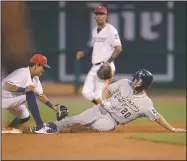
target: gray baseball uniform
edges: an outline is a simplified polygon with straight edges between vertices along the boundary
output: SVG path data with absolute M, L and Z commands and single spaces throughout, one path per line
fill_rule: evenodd
M 112 97 L 107 100 L 102 106 L 102 104 L 96 105 L 80 114 L 71 117 L 67 117 L 64 119 L 60 121 L 55 121 L 54 123 L 56 124 L 59 131 L 66 127 L 69 127 L 73 125 L 78 123 L 87 127 L 93 130 L 100 131 L 110 131 L 115 129 L 118 124 L 125 124 L 134 120 L 137 118 L 142 117 L 147 117 L 151 120 L 156 120 L 160 115 L 156 111 L 153 106 L 153 104 L 150 98 L 145 93 L 141 95 L 137 95 L 133 94 L 133 82 L 127 79 L 123 79 L 111 84 L 108 88 L 112 94 Z

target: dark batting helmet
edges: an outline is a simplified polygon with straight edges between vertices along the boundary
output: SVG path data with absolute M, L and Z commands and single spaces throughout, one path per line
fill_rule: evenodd
M 142 90 L 146 89 L 145 90 L 152 84 L 153 78 L 152 74 L 148 71 L 144 69 L 142 69 L 138 70 L 135 74 L 131 75 L 133 76 L 133 83 L 135 79 L 138 81 L 142 82 L 142 85 L 135 88 L 137 90 Z

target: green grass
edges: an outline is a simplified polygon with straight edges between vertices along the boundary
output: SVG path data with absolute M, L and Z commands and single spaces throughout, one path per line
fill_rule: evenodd
M 156 110 L 169 122 L 172 123 L 185 123 L 186 121 L 186 103 L 184 102 L 171 102 L 166 103 L 162 102 L 163 103 L 157 103 L 154 105 Z M 60 103 L 68 107 L 70 116 L 81 113 L 83 111 L 87 109 L 92 107 L 95 104 L 88 102 L 90 101 L 79 101 L 73 100 L 71 101 L 62 99 L 63 101 L 57 103 Z M 45 122 L 54 121 L 55 119 L 55 113 L 48 107 L 47 106 L 40 103 L 39 104 L 39 108 L 41 115 L 41 116 L 44 121 Z M 143 123 L 150 122 L 150 120 L 146 118 L 141 118 L 132 122 L 133 124 L 138 123 Z M 8 120 L 12 119 L 12 115 L 8 115 Z
M 172 133 L 170 134 L 141 134 L 130 136 L 129 138 L 133 139 L 144 140 L 148 141 L 157 142 L 172 144 L 179 145 L 186 145 L 186 134 Z
M 151 90 L 148 90 L 148 94 L 153 95 L 160 95 L 158 96 L 162 95 L 175 96 L 177 95 L 178 96 L 186 96 L 186 89 L 163 89 L 155 88 L 157 89 L 152 88 Z
M 171 123 L 185 123 L 186 121 L 186 103 L 184 102 L 173 102 L 169 103 L 171 102 L 166 103 L 162 102 L 163 103 L 155 103 L 154 106 L 157 111 L 158 112 L 168 121 Z M 141 118 L 139 119 L 138 119 L 131 123 L 142 123 L 149 122 L 148 118 Z
M 67 107 L 68 107 L 69 112 L 69 116 L 75 115 L 80 113 L 89 108 L 93 106 L 93 103 L 88 102 L 90 101 L 86 101 L 82 102 L 78 101 L 77 102 L 73 100 L 72 101 L 68 101 L 64 100 L 63 102 L 57 102 L 64 105 Z M 54 111 L 45 105 L 39 102 L 38 103 L 40 114 L 44 122 L 48 122 L 56 120 L 56 115 Z M 14 117 L 10 114 L 6 112 L 3 113 L 8 116 L 7 117 L 8 122 L 10 122 L 13 118 Z M 31 116 L 31 121 L 33 121 L 33 119 Z

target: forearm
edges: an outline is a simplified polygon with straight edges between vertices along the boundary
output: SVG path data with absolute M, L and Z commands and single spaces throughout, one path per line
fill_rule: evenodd
M 44 104 L 45 104 L 52 109 L 56 111 L 56 108 L 55 107 L 49 100 L 46 96 L 47 95 L 43 94 L 39 96 L 36 97 Z
M 15 85 L 7 83 L 6 82 L 3 86 L 3 89 L 11 92 L 24 92 L 25 89 L 20 87 L 18 87 Z
M 160 117 L 155 121 L 163 127 L 169 130 L 169 131 L 173 131 L 173 127 L 164 119 L 164 116 L 163 118 L 160 114 Z
M 117 58 L 120 54 L 122 50 L 121 46 L 116 46 L 114 51 L 112 55 L 107 61 L 107 62 L 111 62 Z
M 102 100 L 104 100 L 110 98 L 112 95 L 108 88 L 108 86 L 107 86 L 103 89 L 102 96 Z

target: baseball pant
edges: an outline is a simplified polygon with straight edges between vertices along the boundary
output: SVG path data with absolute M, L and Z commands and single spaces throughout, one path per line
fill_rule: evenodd
M 115 129 L 117 125 L 116 121 L 115 121 L 109 113 L 99 105 L 96 105 L 89 109 L 88 109 L 80 114 L 71 117 L 67 117 L 59 121 L 56 121 L 52 123 L 56 124 L 58 130 L 61 131 L 65 128 L 73 126 L 75 124 L 79 124 L 83 125 L 88 128 L 95 131 L 102 132 L 107 131 L 111 131 Z
M 2 101 L 2 109 L 3 109 L 7 111 L 12 114 L 12 115 L 21 119 L 23 119 L 29 117 L 29 113 L 25 105 L 24 104 L 26 101 L 26 96 L 24 95 L 20 95 L 22 96 L 19 96 L 11 98 L 4 98 L 3 96 Z
M 83 88 L 82 93 L 85 99 L 89 100 L 90 101 L 97 100 L 102 98 L 102 92 L 103 88 L 107 85 L 108 86 L 111 82 L 113 78 L 109 80 L 102 80 L 98 78 L 97 73 L 97 72 L 102 64 L 100 65 L 93 65 L 86 78 Z M 111 62 L 110 65 L 112 68 L 112 74 L 114 77 L 115 71 L 115 66 L 113 62 Z

